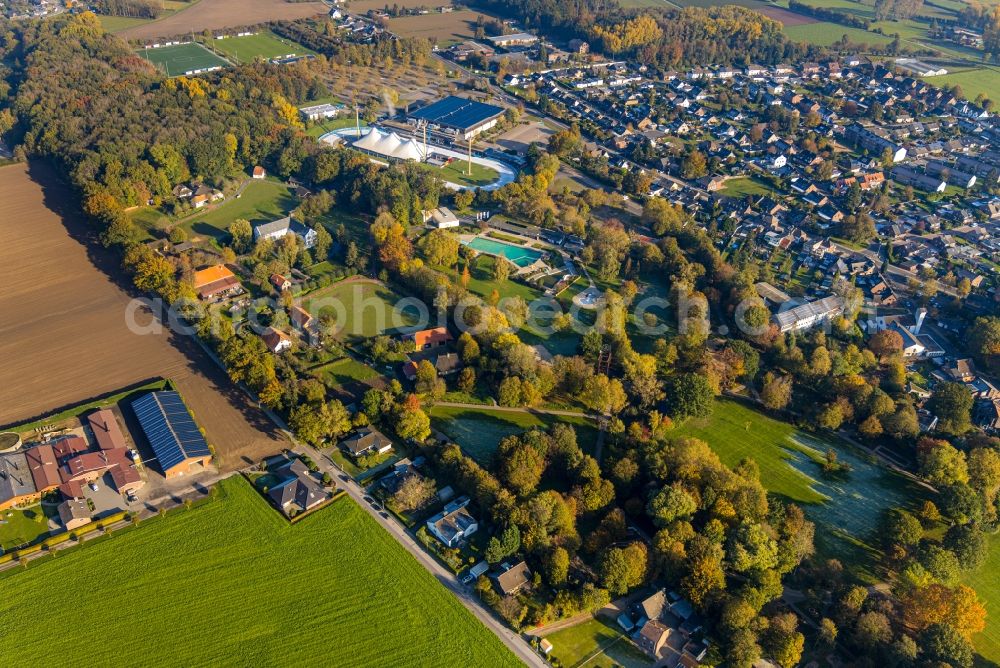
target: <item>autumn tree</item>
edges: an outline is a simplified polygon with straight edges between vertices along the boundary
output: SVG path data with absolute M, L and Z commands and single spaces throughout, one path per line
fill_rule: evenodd
M 601 586 L 605 588 L 613 595 L 623 595 L 633 588 L 642 584 L 646 576 L 648 565 L 648 550 L 643 542 L 634 542 L 625 547 L 613 547 L 608 549 L 601 558 L 598 570 Z
M 394 494 L 393 499 L 396 505 L 405 512 L 422 509 L 436 497 L 436 483 L 428 478 L 415 474 L 405 477 Z
M 761 399 L 765 406 L 773 410 L 780 410 L 786 408 L 790 403 L 792 396 L 792 389 L 793 383 L 791 377 L 786 375 L 775 375 L 769 372 L 765 376 L 762 388 L 760 393 Z

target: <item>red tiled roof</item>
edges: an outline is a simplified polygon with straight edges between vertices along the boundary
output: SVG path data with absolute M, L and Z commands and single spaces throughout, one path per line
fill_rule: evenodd
M 239 280 L 234 276 L 223 278 L 208 284 L 198 289 L 198 294 L 200 298 L 205 299 L 230 290 L 239 285 Z
M 115 449 L 107 452 L 108 461 L 111 466 L 109 470 L 116 488 L 121 492 L 123 487 L 132 484 L 143 481 L 140 474 L 132 460 L 124 449 Z
M 107 469 L 109 465 L 106 455 L 101 452 L 86 452 L 68 460 L 65 464 L 70 479 L 96 471 L 101 471 Z
M 72 436 L 54 441 L 52 447 L 57 460 L 63 460 L 75 456 L 80 453 L 87 452 L 89 448 L 85 440 L 79 436 Z
M 61 481 L 55 452 L 51 445 L 45 444 L 32 447 L 24 453 L 26 457 L 36 489 L 41 492 L 57 487 Z
M 439 345 L 447 342 L 451 340 L 451 336 L 445 327 L 439 327 L 435 328 L 413 332 L 410 337 L 416 345 L 417 350 L 429 345 Z
M 125 439 L 114 413 L 109 409 L 102 409 L 89 415 L 88 420 L 95 436 L 98 446 L 102 450 L 123 449 L 127 447 Z

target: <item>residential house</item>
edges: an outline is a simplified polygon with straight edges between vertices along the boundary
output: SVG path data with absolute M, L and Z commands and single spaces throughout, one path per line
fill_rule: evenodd
M 331 494 L 315 479 L 314 475 L 301 459 L 295 458 L 274 473 L 284 477 L 281 481 L 269 489 L 267 493 L 272 502 L 288 517 L 307 511 L 331 498 Z
M 258 180 L 266 178 L 266 171 L 263 167 L 258 165 L 253 168 L 252 173 L 252 178 Z
M 279 293 L 291 289 L 292 283 L 289 279 L 282 275 L 278 274 L 272 274 L 269 279 L 271 284 Z
M 655 659 L 660 658 L 660 654 L 672 631 L 673 630 L 657 620 L 653 619 L 644 624 L 635 638 L 636 645 L 644 652 Z
M 268 223 L 259 224 L 254 227 L 254 238 L 256 242 L 262 239 L 272 239 L 276 240 L 288 234 L 294 234 L 301 240 L 306 249 L 314 247 L 317 240 L 317 235 L 316 231 L 289 217 L 285 217 Z
M 268 349 L 273 353 L 278 354 L 292 347 L 292 339 L 286 334 L 279 330 L 269 326 L 262 333 L 261 337 Z
M 62 523 L 66 531 L 72 531 L 91 522 L 91 511 L 88 503 L 86 499 L 69 499 L 64 501 L 57 506 L 57 512 Z
M 505 563 L 501 564 L 501 572 L 491 576 L 495 586 L 501 595 L 506 596 L 514 594 L 521 590 L 529 581 L 532 575 L 526 563 L 523 560 L 513 565 Z
M 389 452 L 392 448 L 392 442 L 378 430 L 372 427 L 363 427 L 350 436 L 342 440 L 340 445 L 348 454 L 355 458 L 376 454 L 383 454 Z
M 459 545 L 478 530 L 478 522 L 466 508 L 469 498 L 464 496 L 446 505 L 442 511 L 427 520 L 426 525 L 428 531 L 446 545 L 451 548 Z
M 446 327 L 441 326 L 436 328 L 421 330 L 404 335 L 402 339 L 414 342 L 415 350 L 422 350 L 445 345 L 453 339 Z

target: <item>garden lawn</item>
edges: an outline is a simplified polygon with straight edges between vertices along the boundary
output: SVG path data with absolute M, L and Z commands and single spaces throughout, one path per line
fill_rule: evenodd
M 973 637 L 974 644 L 980 655 L 992 663 L 976 662 L 994 666 L 1000 664 L 1000 533 L 991 536 L 989 557 L 984 565 L 978 570 L 965 578 L 965 582 L 975 589 L 987 610 L 986 629 L 980 634 Z
M 159 225 L 162 220 L 165 224 L 169 219 L 165 214 L 154 207 L 148 206 L 138 207 L 128 212 L 129 218 L 140 231 L 141 235 L 139 241 L 143 242 L 164 236 L 164 233 L 157 228 L 166 226 Z
M 619 666 L 626 668 L 642 668 L 653 665 L 645 654 L 640 650 L 617 629 L 598 619 L 592 619 L 586 622 L 558 631 L 545 637 L 554 645 L 549 657 L 558 659 L 560 663 L 568 668 L 574 668 L 585 664 L 589 667 L 612 668 Z
M 379 373 L 374 369 L 367 365 L 350 358 L 344 358 L 312 370 L 313 374 L 334 386 L 340 386 L 348 383 L 368 381 L 378 377 Z
M 838 438 L 804 432 L 787 423 L 772 418 L 741 402 L 728 399 L 719 399 L 710 418 L 687 420 L 670 433 L 672 437 L 694 437 L 707 442 L 726 465 L 733 466 L 746 456 L 754 459 L 759 465 L 762 484 L 776 496 L 802 504 L 807 517 L 817 525 L 816 546 L 820 555 L 839 558 L 856 576 L 865 581 L 873 581 L 879 576 L 875 570 L 879 550 L 874 532 L 884 510 L 900 506 L 914 511 L 926 497 L 923 489 L 903 476 L 892 472 L 866 454 Z M 824 475 L 819 462 L 830 448 L 836 452 L 838 459 L 852 468 L 845 476 L 829 477 Z
M 535 427 L 546 428 L 558 422 L 570 424 L 576 431 L 578 444 L 587 453 L 593 453 L 598 433 L 593 421 L 585 416 L 565 416 L 515 411 L 483 410 L 471 408 L 435 406 L 429 411 L 433 426 L 443 432 L 460 445 L 467 454 L 482 465 L 488 464 L 500 441 L 505 437 L 521 433 Z
M 489 255 L 481 254 L 476 257 L 474 266 L 470 267 L 470 279 L 467 289 L 471 292 L 485 299 L 489 298 L 494 289 L 498 292 L 501 298 L 520 296 L 529 303 L 533 300 L 538 298 L 543 294 L 538 289 L 517 281 L 512 277 L 501 283 L 494 280 L 492 272 L 496 258 Z M 443 271 L 453 277 L 460 276 L 461 272 L 460 264 L 458 270 Z
M 296 201 L 287 186 L 277 181 L 265 180 L 252 180 L 246 187 L 239 198 L 232 197 L 218 204 L 212 209 L 185 220 L 181 225 L 189 234 L 206 236 L 221 240 L 227 237 L 229 225 L 236 219 L 247 219 L 252 225 L 268 222 L 284 217 L 296 206 Z
M 10 508 L 0 512 L 0 553 L 34 543 L 42 536 L 47 536 L 49 532 L 47 517 L 45 509 L 40 502 L 26 508 Z M 55 506 L 50 507 L 54 512 Z
M 335 317 L 339 327 L 337 336 L 351 343 L 359 343 L 364 339 L 406 328 L 418 322 L 416 311 L 405 304 L 397 311 L 396 306 L 403 298 L 388 287 L 370 280 L 348 280 L 311 292 L 302 299 L 302 307 L 316 318 L 328 313 Z
M 737 177 L 739 178 L 730 179 L 725 182 L 725 186 L 720 192 L 724 195 L 730 197 L 742 198 L 748 195 L 770 195 L 774 192 L 772 188 L 763 182 L 754 178 L 748 177 Z
M 237 476 L 220 482 L 221 498 L 203 505 L 159 517 L 23 570 L 17 568 L 3 576 L 4 595 L 0 601 L 0 653 L 6 665 L 35 665 L 43 655 L 52 666 L 120 664 L 123 660 L 150 665 L 296 665 L 311 664 L 365 666 L 519 666 L 515 657 L 406 551 L 354 503 L 345 498 L 291 526 L 243 479 Z M 71 605 L 60 605 L 68 593 L 73 592 Z

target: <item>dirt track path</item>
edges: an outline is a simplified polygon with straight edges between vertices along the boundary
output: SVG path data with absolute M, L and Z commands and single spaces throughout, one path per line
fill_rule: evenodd
M 216 449 L 221 470 L 241 468 L 288 445 L 281 434 L 202 352 L 193 339 L 166 333 L 145 336 L 132 333 L 126 322 L 126 309 L 132 298 L 112 278 L 119 275 L 117 259 L 98 245 L 76 209 L 74 196 L 47 165 L 34 164 L 29 171 L 23 164 L 0 168 L 0 323 L 0 425 L 29 419 L 157 377 L 172 378 Z

